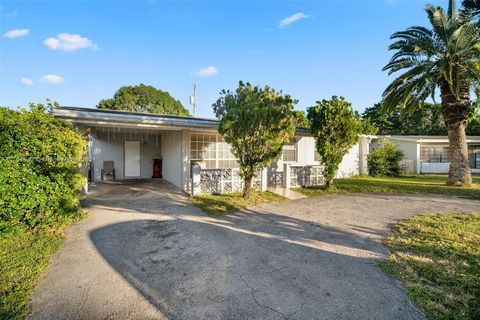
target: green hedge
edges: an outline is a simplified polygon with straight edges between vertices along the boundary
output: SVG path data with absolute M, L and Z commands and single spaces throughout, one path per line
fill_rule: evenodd
M 86 153 L 86 138 L 70 124 L 57 119 L 47 112 L 51 105 L 31 104 L 30 111 L 22 110 L 16 111 L 5 108 L 0 108 L 0 239 L 26 229 L 33 229 L 37 227 L 55 227 L 65 223 L 79 213 L 79 205 L 80 191 L 83 181 L 80 171 L 80 166 Z
M 404 171 L 400 163 L 400 162 L 404 157 L 404 153 L 396 145 L 391 142 L 387 140 L 380 141 L 381 146 L 373 150 L 367 157 L 367 161 L 368 171 L 370 176 L 388 176 L 397 177 L 401 175 Z

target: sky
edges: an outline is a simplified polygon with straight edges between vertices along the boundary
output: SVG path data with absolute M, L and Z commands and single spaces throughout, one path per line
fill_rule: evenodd
M 290 95 L 299 101 L 295 109 L 304 110 L 319 100 L 330 98 L 334 95 L 343 96 L 360 112 L 381 100 L 382 92 L 393 78 L 381 70 L 393 54 L 388 49 L 391 34 L 413 25 L 428 25 L 424 8 L 427 3 L 447 6 L 447 1 L 410 0 L 272 1 L 123 1 L 65 0 L 45 1 L 3 1 L 0 6 L 0 105 L 12 108 L 27 106 L 29 102 L 44 102 L 47 98 L 66 106 L 95 107 L 101 99 L 110 98 L 119 87 L 126 85 L 147 84 L 168 92 L 190 109 L 189 99 L 195 83 L 197 87 L 197 117 L 213 117 L 212 106 L 222 89 L 235 89 L 240 80 L 263 86 L 267 85 Z

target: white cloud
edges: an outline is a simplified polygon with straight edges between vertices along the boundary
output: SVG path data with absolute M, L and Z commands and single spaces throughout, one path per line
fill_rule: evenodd
M 18 14 L 18 12 L 16 11 L 11 11 L 13 12 L 6 13 L 5 16 L 8 17 L 13 17 L 13 18 L 17 16 Z
M 25 86 L 30 86 L 34 84 L 34 83 L 31 79 L 27 78 L 21 78 L 20 83 L 21 84 Z
M 27 29 L 12 29 L 14 30 L 10 30 L 4 33 L 3 37 L 5 38 L 9 38 L 11 39 L 19 37 L 23 37 L 28 35 L 30 31 Z
M 43 41 L 44 45 L 53 50 L 58 50 L 66 52 L 72 52 L 76 51 L 80 49 L 90 49 L 93 51 L 99 50 L 99 46 L 89 39 L 77 34 L 61 33 L 54 37 L 50 37 Z
M 63 77 L 56 75 L 52 74 L 49 74 L 42 76 L 40 79 L 41 82 L 45 84 L 58 84 L 62 83 L 65 79 Z
M 208 66 L 204 68 L 202 68 L 195 73 L 197 76 L 202 77 L 209 77 L 219 73 L 219 70 L 214 66 Z
M 292 15 L 281 20 L 279 23 L 278 27 L 281 28 L 282 28 L 291 24 L 299 20 L 304 19 L 309 17 L 310 16 L 302 12 L 300 12 Z

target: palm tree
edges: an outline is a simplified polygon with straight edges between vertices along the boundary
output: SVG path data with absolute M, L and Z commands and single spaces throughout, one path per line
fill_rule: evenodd
M 469 114 L 475 106 L 470 97 L 473 91 L 478 99 L 480 95 L 480 29 L 474 19 L 473 13 L 463 9 L 462 14 L 457 11 L 455 0 L 450 0 L 447 14 L 438 6 L 425 6 L 432 29 L 419 26 L 408 27 L 405 31 L 394 33 L 390 38 L 396 41 L 388 48 L 396 51 L 391 60 L 382 70 L 388 70 L 390 74 L 401 70 L 406 71 L 393 81 L 383 93 L 385 109 L 392 109 L 400 105 L 403 114 L 410 114 L 417 108 L 421 107 L 423 102 L 430 97 L 435 100 L 436 89 L 440 89 L 441 102 L 444 119 L 448 132 L 450 151 L 450 165 L 447 185 L 471 185 L 471 174 L 469 166 L 467 143 L 465 129 L 468 123 Z
M 470 14 L 475 15 L 480 15 L 480 0 L 464 0 L 462 4 L 463 4 L 464 10 L 465 11 Z

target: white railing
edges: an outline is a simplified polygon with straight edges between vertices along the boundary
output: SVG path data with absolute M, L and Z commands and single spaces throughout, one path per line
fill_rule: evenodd
M 243 191 L 244 182 L 242 178 L 240 177 L 238 168 L 234 168 L 230 169 L 199 169 L 199 187 L 195 193 L 195 195 L 202 194 L 221 194 L 233 192 L 239 192 Z M 252 181 L 252 188 L 259 190 L 262 190 L 262 174 L 257 174 Z
M 297 187 L 316 186 L 325 185 L 325 179 L 323 175 L 323 171 L 324 167 L 322 166 L 290 166 L 290 187 Z

